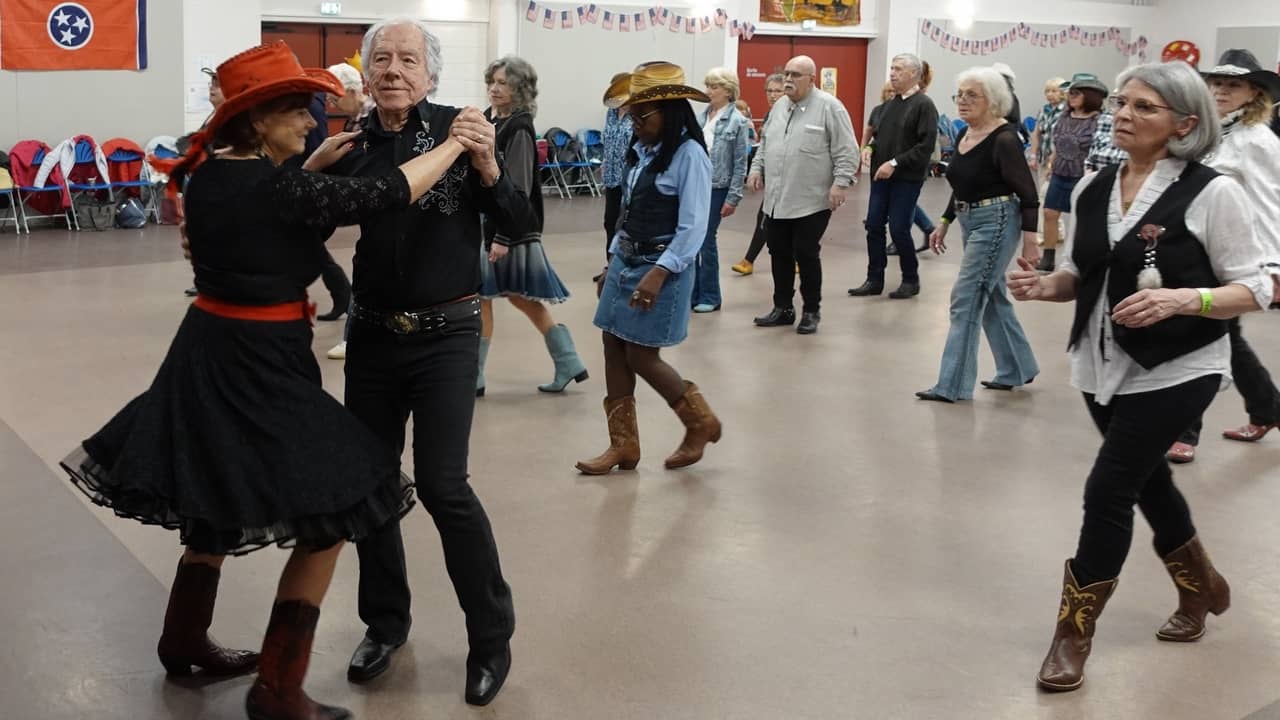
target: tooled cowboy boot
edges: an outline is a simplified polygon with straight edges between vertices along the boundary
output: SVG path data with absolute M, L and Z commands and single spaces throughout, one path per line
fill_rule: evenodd
M 634 396 L 627 396 L 615 399 L 605 398 L 604 405 L 610 438 L 610 447 L 602 454 L 592 459 L 576 462 L 576 468 L 585 475 L 604 475 L 609 473 L 616 467 L 625 470 L 632 470 L 638 465 L 641 455 L 638 434 L 638 425 Z
M 308 666 L 319 609 L 299 600 L 276 602 L 273 608 L 263 647 L 257 680 L 250 689 L 246 698 L 246 711 L 250 720 L 348 720 L 353 717 L 347 709 L 315 703 L 301 688 Z
M 665 460 L 665 467 L 669 469 L 681 468 L 695 464 L 702 458 L 706 444 L 720 441 L 722 429 L 721 423 L 711 410 L 698 387 L 692 382 L 684 381 L 685 392 L 672 408 L 687 429 L 683 441 L 674 453 Z
M 1040 687 L 1053 691 L 1070 691 L 1080 687 L 1084 680 L 1084 666 L 1091 652 L 1091 642 L 1095 632 L 1097 620 L 1117 585 L 1118 579 L 1100 581 L 1081 588 L 1073 575 L 1071 561 L 1065 563 L 1061 604 L 1055 631 L 1050 648 L 1037 677 Z
M 246 650 L 233 650 L 220 647 L 206 634 L 211 624 L 220 576 L 220 569 L 198 563 L 182 563 L 180 560 L 170 594 L 162 634 L 157 647 L 159 658 L 168 673 L 175 676 L 190 675 L 194 665 L 210 675 L 233 676 L 251 672 L 257 667 L 258 653 Z
M 1177 642 L 1190 642 L 1199 639 L 1205 632 L 1205 617 L 1208 612 L 1219 615 L 1226 611 L 1230 604 L 1230 590 L 1227 582 L 1214 568 L 1207 553 L 1203 548 L 1197 535 L 1163 559 L 1166 567 L 1175 584 L 1179 599 L 1179 607 L 1157 632 L 1157 637 L 1162 640 Z

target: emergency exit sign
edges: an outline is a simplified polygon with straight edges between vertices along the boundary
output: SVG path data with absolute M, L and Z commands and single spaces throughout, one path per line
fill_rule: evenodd
M 320 2 L 320 14 L 332 16 L 340 15 L 342 10 L 342 2 Z

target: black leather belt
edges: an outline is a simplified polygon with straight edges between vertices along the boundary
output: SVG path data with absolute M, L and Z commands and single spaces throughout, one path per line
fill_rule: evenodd
M 356 319 L 385 328 L 395 333 L 403 335 L 436 332 L 453 323 L 479 316 L 480 310 L 480 299 L 477 295 L 450 303 L 419 310 L 387 312 L 363 307 L 353 303 L 351 314 Z
M 665 251 L 668 247 L 667 243 L 658 243 L 642 241 L 638 242 L 623 238 L 619 238 L 619 250 L 623 255 L 628 257 L 653 254 Z

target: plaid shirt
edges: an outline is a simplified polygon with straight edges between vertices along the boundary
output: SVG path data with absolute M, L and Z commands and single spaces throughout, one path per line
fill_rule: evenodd
M 1114 120 L 1112 113 L 1103 111 L 1099 116 L 1091 149 L 1085 163 L 1085 172 L 1093 172 L 1110 165 L 1118 165 L 1128 159 L 1127 152 L 1113 145 L 1112 141 Z
M 1045 104 L 1042 109 L 1036 121 L 1036 126 L 1040 133 L 1039 159 L 1043 162 L 1047 162 L 1051 154 L 1053 129 L 1065 106 L 1065 102 L 1055 105 Z

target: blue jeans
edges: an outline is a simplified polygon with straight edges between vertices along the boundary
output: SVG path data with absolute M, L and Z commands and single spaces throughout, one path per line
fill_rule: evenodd
M 722 219 L 720 213 L 728 194 L 728 188 L 712 189 L 709 218 L 706 234 L 698 256 L 692 302 L 694 306 L 704 304 L 719 307 L 722 303 L 722 299 L 719 280 L 717 232 Z
M 898 253 L 903 282 L 919 283 L 918 264 L 911 235 L 911 228 L 923 182 L 902 181 L 890 179 L 872 182 L 870 192 L 867 217 L 865 225 L 869 256 L 867 278 L 870 282 L 883 283 L 888 260 L 886 249 L 886 223 Z
M 1023 385 L 1040 373 L 1033 352 L 1006 293 L 1004 274 L 1020 245 L 1021 213 L 1017 200 L 971 210 L 957 215 L 963 234 L 964 249 L 959 273 L 951 294 L 950 326 L 942 358 L 938 381 L 930 391 L 953 400 L 972 399 L 977 376 L 979 329 L 985 331 L 996 363 L 994 382 L 1015 386 Z
M 927 235 L 931 233 L 935 228 L 935 224 L 924 210 L 918 205 L 916 205 L 913 217 L 913 221 L 914 225 L 923 231 Z

